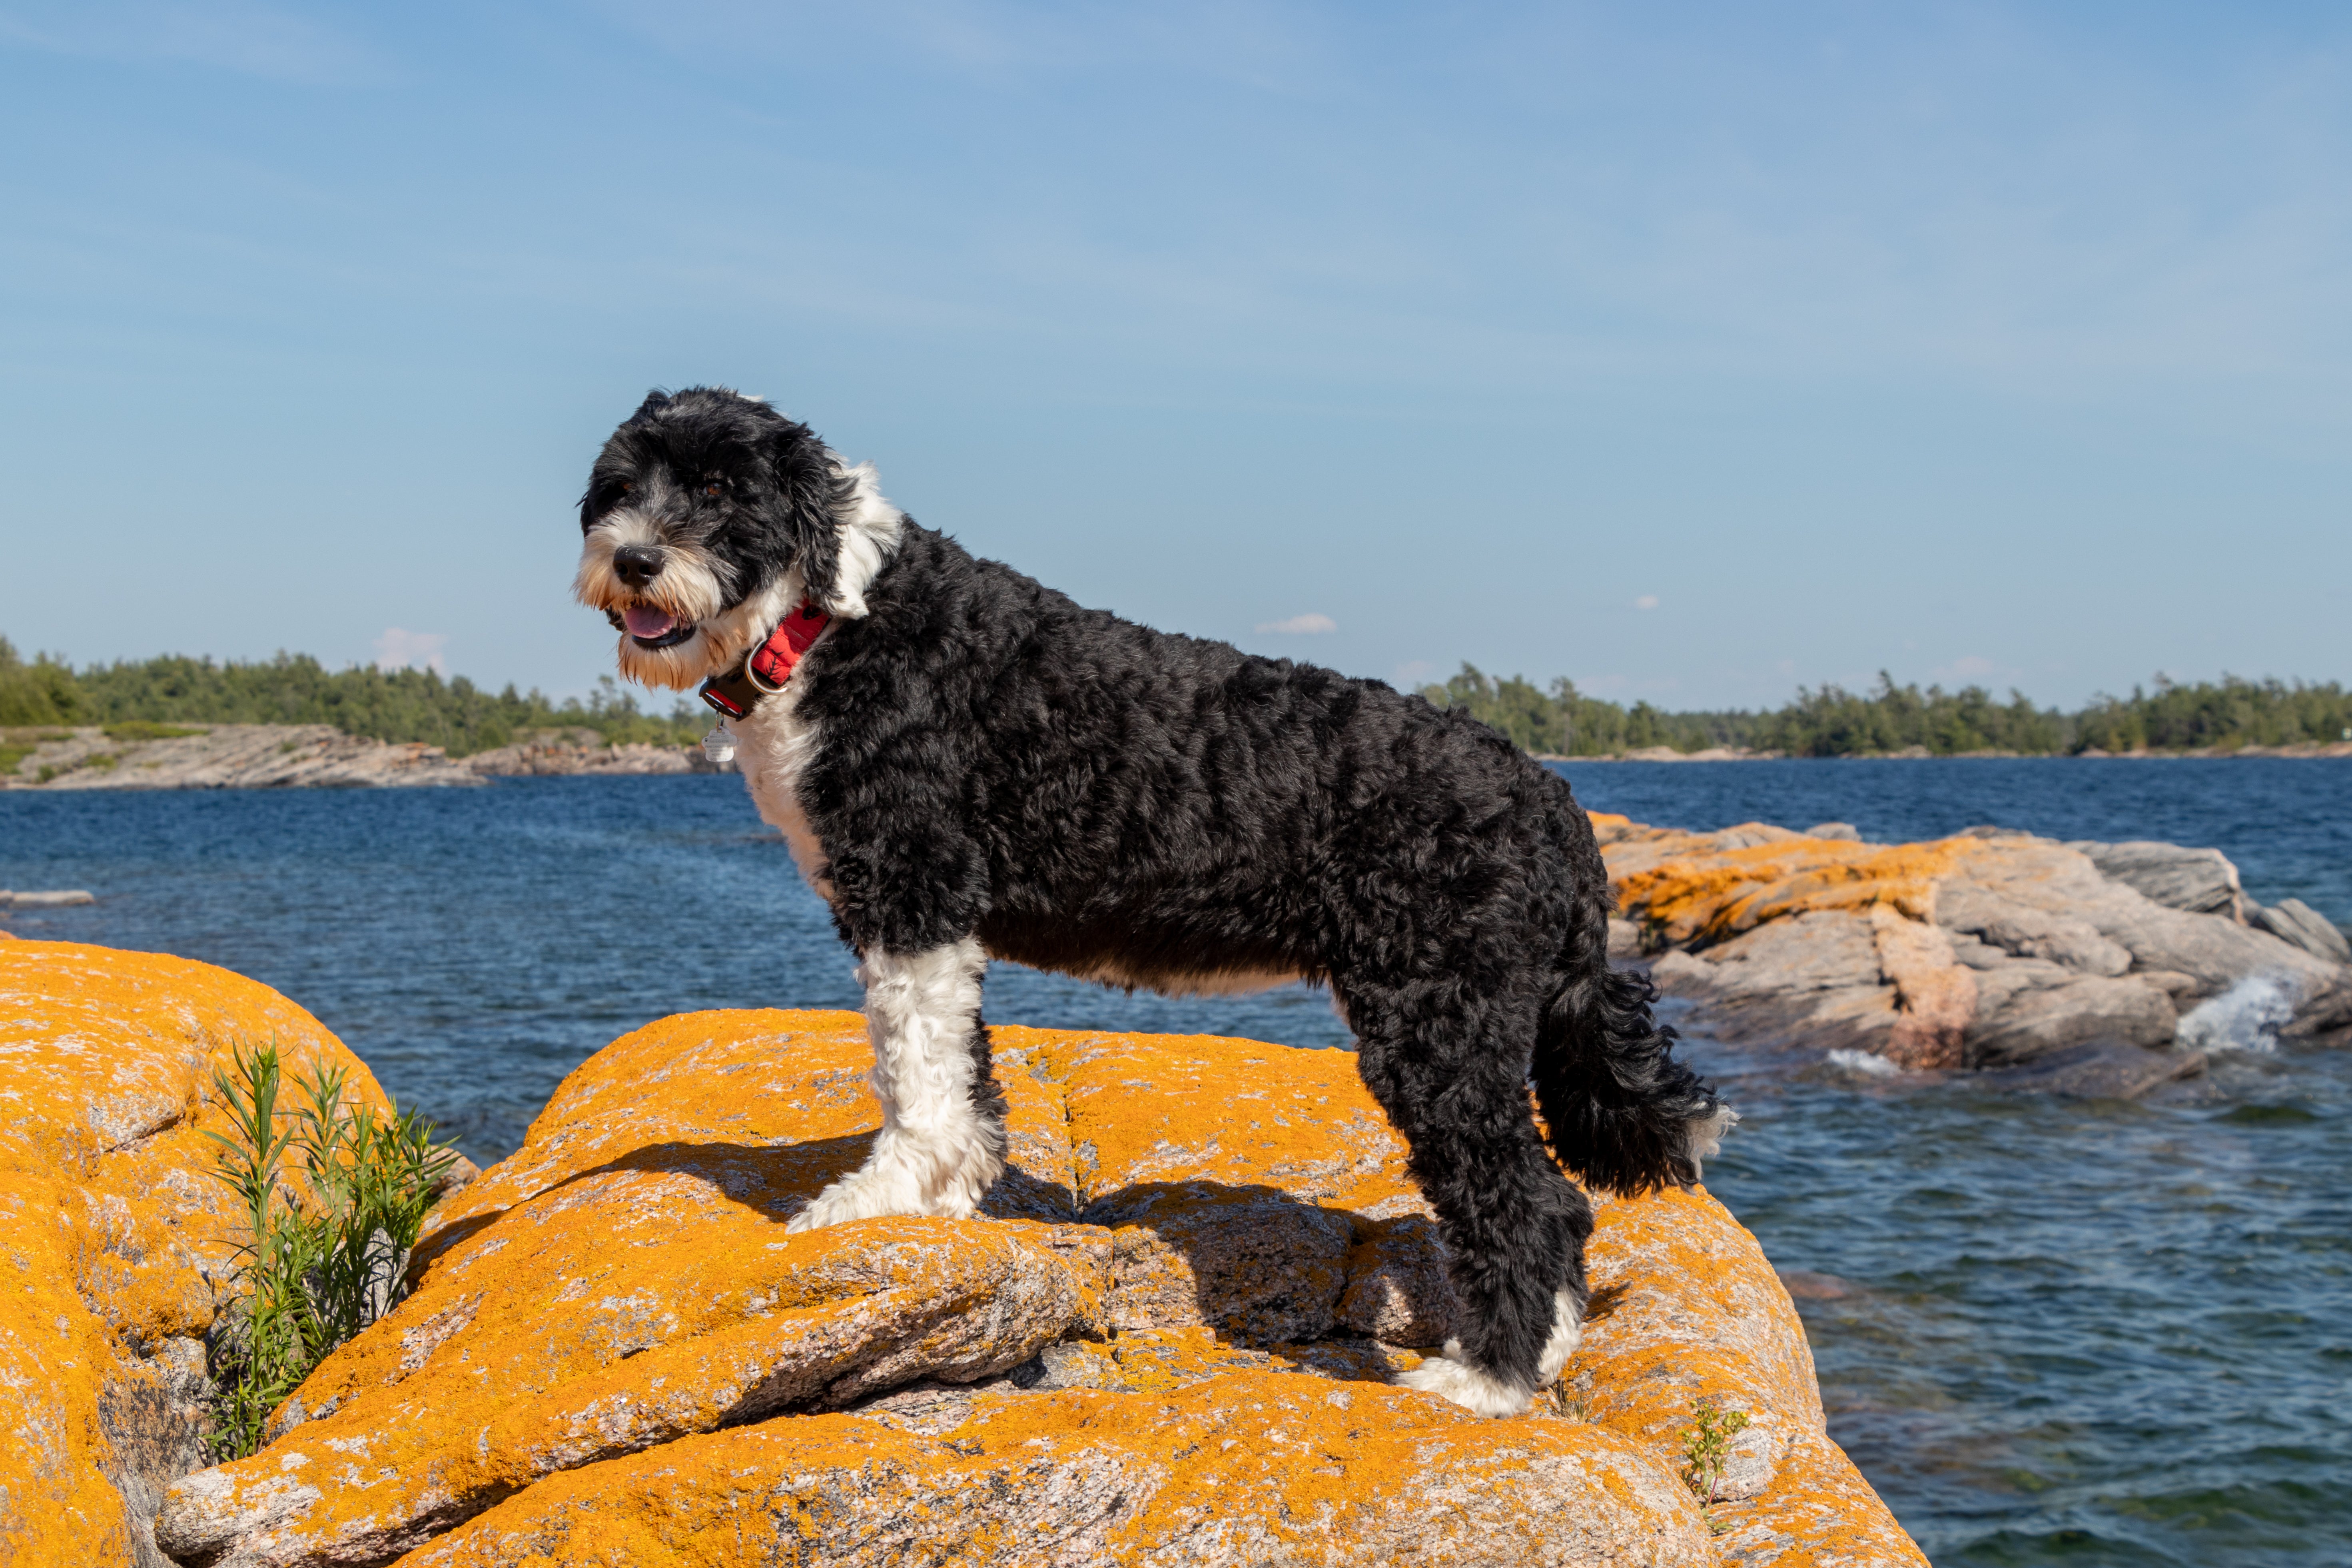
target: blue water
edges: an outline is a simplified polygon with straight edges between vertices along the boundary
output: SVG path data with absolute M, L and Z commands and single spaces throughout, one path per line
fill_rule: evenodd
M 1903 1089 L 1806 1059 L 1759 1058 L 1694 1038 L 1689 1047 L 1748 1115 L 1709 1182 L 1786 1270 L 1798 1270 L 1833 1433 L 1940 1564 L 2210 1564 L 2340 1568 L 2352 1562 L 2352 1059 L 2316 1049 L 2229 1058 L 2210 1080 L 2160 1103 L 2113 1104 L 2000 1096 L 1960 1084 Z M 338 1030 L 397 1097 L 426 1107 L 478 1161 L 505 1153 L 564 1072 L 624 1029 L 689 1007 L 856 1005 L 850 959 L 732 777 L 509 781 L 484 790 L 0 795 L 0 886 L 91 888 L 97 907 L 8 916 L 16 934 L 171 951 L 236 968 L 285 991 Z M 1566 765 L 1587 805 L 1686 827 L 1848 820 L 1874 839 L 1925 838 L 1988 821 L 2064 837 L 2154 837 L 2224 848 L 2260 900 L 2295 896 L 2352 924 L 2352 761 L 1991 761 Z M 988 979 L 992 1018 L 1043 1025 L 1230 1033 L 1307 1046 L 1348 1043 L 1322 995 L 1300 987 L 1244 998 L 1169 1003 L 999 965 Z

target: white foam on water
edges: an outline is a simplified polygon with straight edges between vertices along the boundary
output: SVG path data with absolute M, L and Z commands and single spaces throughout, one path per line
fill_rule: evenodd
M 2181 1047 L 2215 1051 L 2236 1050 L 2267 1054 L 2276 1050 L 2278 1031 L 2293 1018 L 2293 1007 L 2285 985 L 2273 976 L 2253 975 L 2240 980 L 2223 993 L 2200 1004 L 2179 1019 L 2175 1039 Z
M 1831 1065 L 1866 1076 L 1878 1077 L 1896 1076 L 1903 1070 L 1898 1065 L 1885 1058 L 1872 1053 L 1848 1048 L 1834 1048 L 1828 1052 L 1826 1058 Z

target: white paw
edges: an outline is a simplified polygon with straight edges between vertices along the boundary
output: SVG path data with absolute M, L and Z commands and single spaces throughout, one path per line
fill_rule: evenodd
M 891 1215 L 921 1215 L 952 1218 L 969 1218 L 1003 1164 L 984 1142 L 977 1140 L 925 1140 L 885 1132 L 881 1144 L 859 1170 L 825 1188 L 785 1226 L 791 1234 L 862 1219 Z
M 919 1186 L 905 1168 L 894 1163 L 887 1165 L 869 1164 L 853 1174 L 827 1186 L 785 1226 L 787 1233 L 804 1232 L 866 1218 L 935 1212 L 926 1205 Z
M 1483 1417 L 1504 1417 L 1524 1414 L 1531 1400 L 1532 1391 L 1498 1381 L 1462 1361 L 1459 1341 L 1447 1341 L 1442 1356 L 1425 1358 L 1419 1366 L 1395 1375 L 1396 1385 L 1439 1395 Z
M 1580 1342 L 1582 1325 L 1573 1293 L 1562 1289 L 1556 1296 L 1556 1313 L 1553 1328 L 1538 1361 L 1538 1387 L 1547 1386 L 1556 1379 Z
M 1719 1105 L 1716 1111 L 1705 1119 L 1689 1122 L 1685 1127 L 1685 1152 L 1696 1178 L 1702 1173 L 1704 1160 L 1720 1153 L 1722 1140 L 1742 1119 L 1731 1107 Z

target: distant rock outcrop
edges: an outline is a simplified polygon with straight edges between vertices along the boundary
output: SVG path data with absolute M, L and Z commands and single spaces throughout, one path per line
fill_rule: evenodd
M 1725 1040 L 1869 1051 L 1912 1068 L 2012 1068 L 2101 1042 L 2163 1051 L 2182 1043 L 2182 1015 L 2252 981 L 2276 993 L 2280 1030 L 2289 1037 L 2336 1036 L 2352 1027 L 2352 954 L 2333 925 L 2298 903 L 2264 910 L 2244 900 L 2235 867 L 2217 851 L 2147 843 L 2068 845 L 1990 827 L 1930 843 L 1883 847 L 1829 834 L 1811 836 L 1757 823 L 1704 835 L 1656 828 L 1599 813 L 1593 817 L 1633 939 L 1613 941 L 1656 955 L 1653 971 L 1663 990 L 1694 1003 L 1703 1027 Z M 2113 1070 L 2019 1075 L 2017 1082 L 2149 1087 L 2177 1072 Z
M 574 776 L 662 774 L 719 772 L 721 767 L 709 761 L 699 747 L 660 746 L 648 743 L 607 744 L 595 731 L 584 729 L 537 731 L 512 745 L 467 756 L 462 765 L 483 776 Z
M 719 772 L 698 748 L 635 743 L 608 745 L 594 730 L 537 731 L 513 744 L 453 761 L 443 748 L 417 742 L 389 742 L 352 736 L 327 725 L 222 724 L 203 726 L 119 726 L 120 739 L 95 726 L 58 732 L 32 746 L 0 780 L 0 787 L 62 790 L 424 786 L 476 786 L 500 776 L 643 775 Z
M 0 889 L 0 911 L 14 909 L 45 909 L 91 905 L 97 902 L 94 895 L 84 889 L 17 890 Z
M 348 735 L 330 725 L 221 725 L 183 727 L 194 732 L 115 739 L 98 727 L 75 730 L 63 739 L 42 742 L 18 763 L 14 773 L 0 776 L 0 787 L 86 790 L 479 785 L 483 778 L 448 757 L 442 748 L 417 743 L 392 743 Z

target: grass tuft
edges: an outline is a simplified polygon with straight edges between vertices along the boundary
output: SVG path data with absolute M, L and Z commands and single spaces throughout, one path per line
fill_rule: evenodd
M 457 1157 L 453 1148 L 432 1142 L 430 1126 L 413 1109 L 383 1119 L 370 1106 L 345 1103 L 346 1071 L 319 1068 L 289 1082 L 273 1042 L 267 1047 L 233 1048 L 231 1068 L 215 1071 L 214 1088 L 233 1125 L 231 1133 L 206 1132 L 217 1143 L 213 1174 L 238 1196 L 247 1237 L 237 1246 L 237 1299 L 215 1350 L 211 1447 L 215 1462 L 248 1456 L 261 1447 L 266 1418 L 331 1351 L 389 1310 L 404 1294 L 401 1274 L 433 1200 L 433 1188 Z

